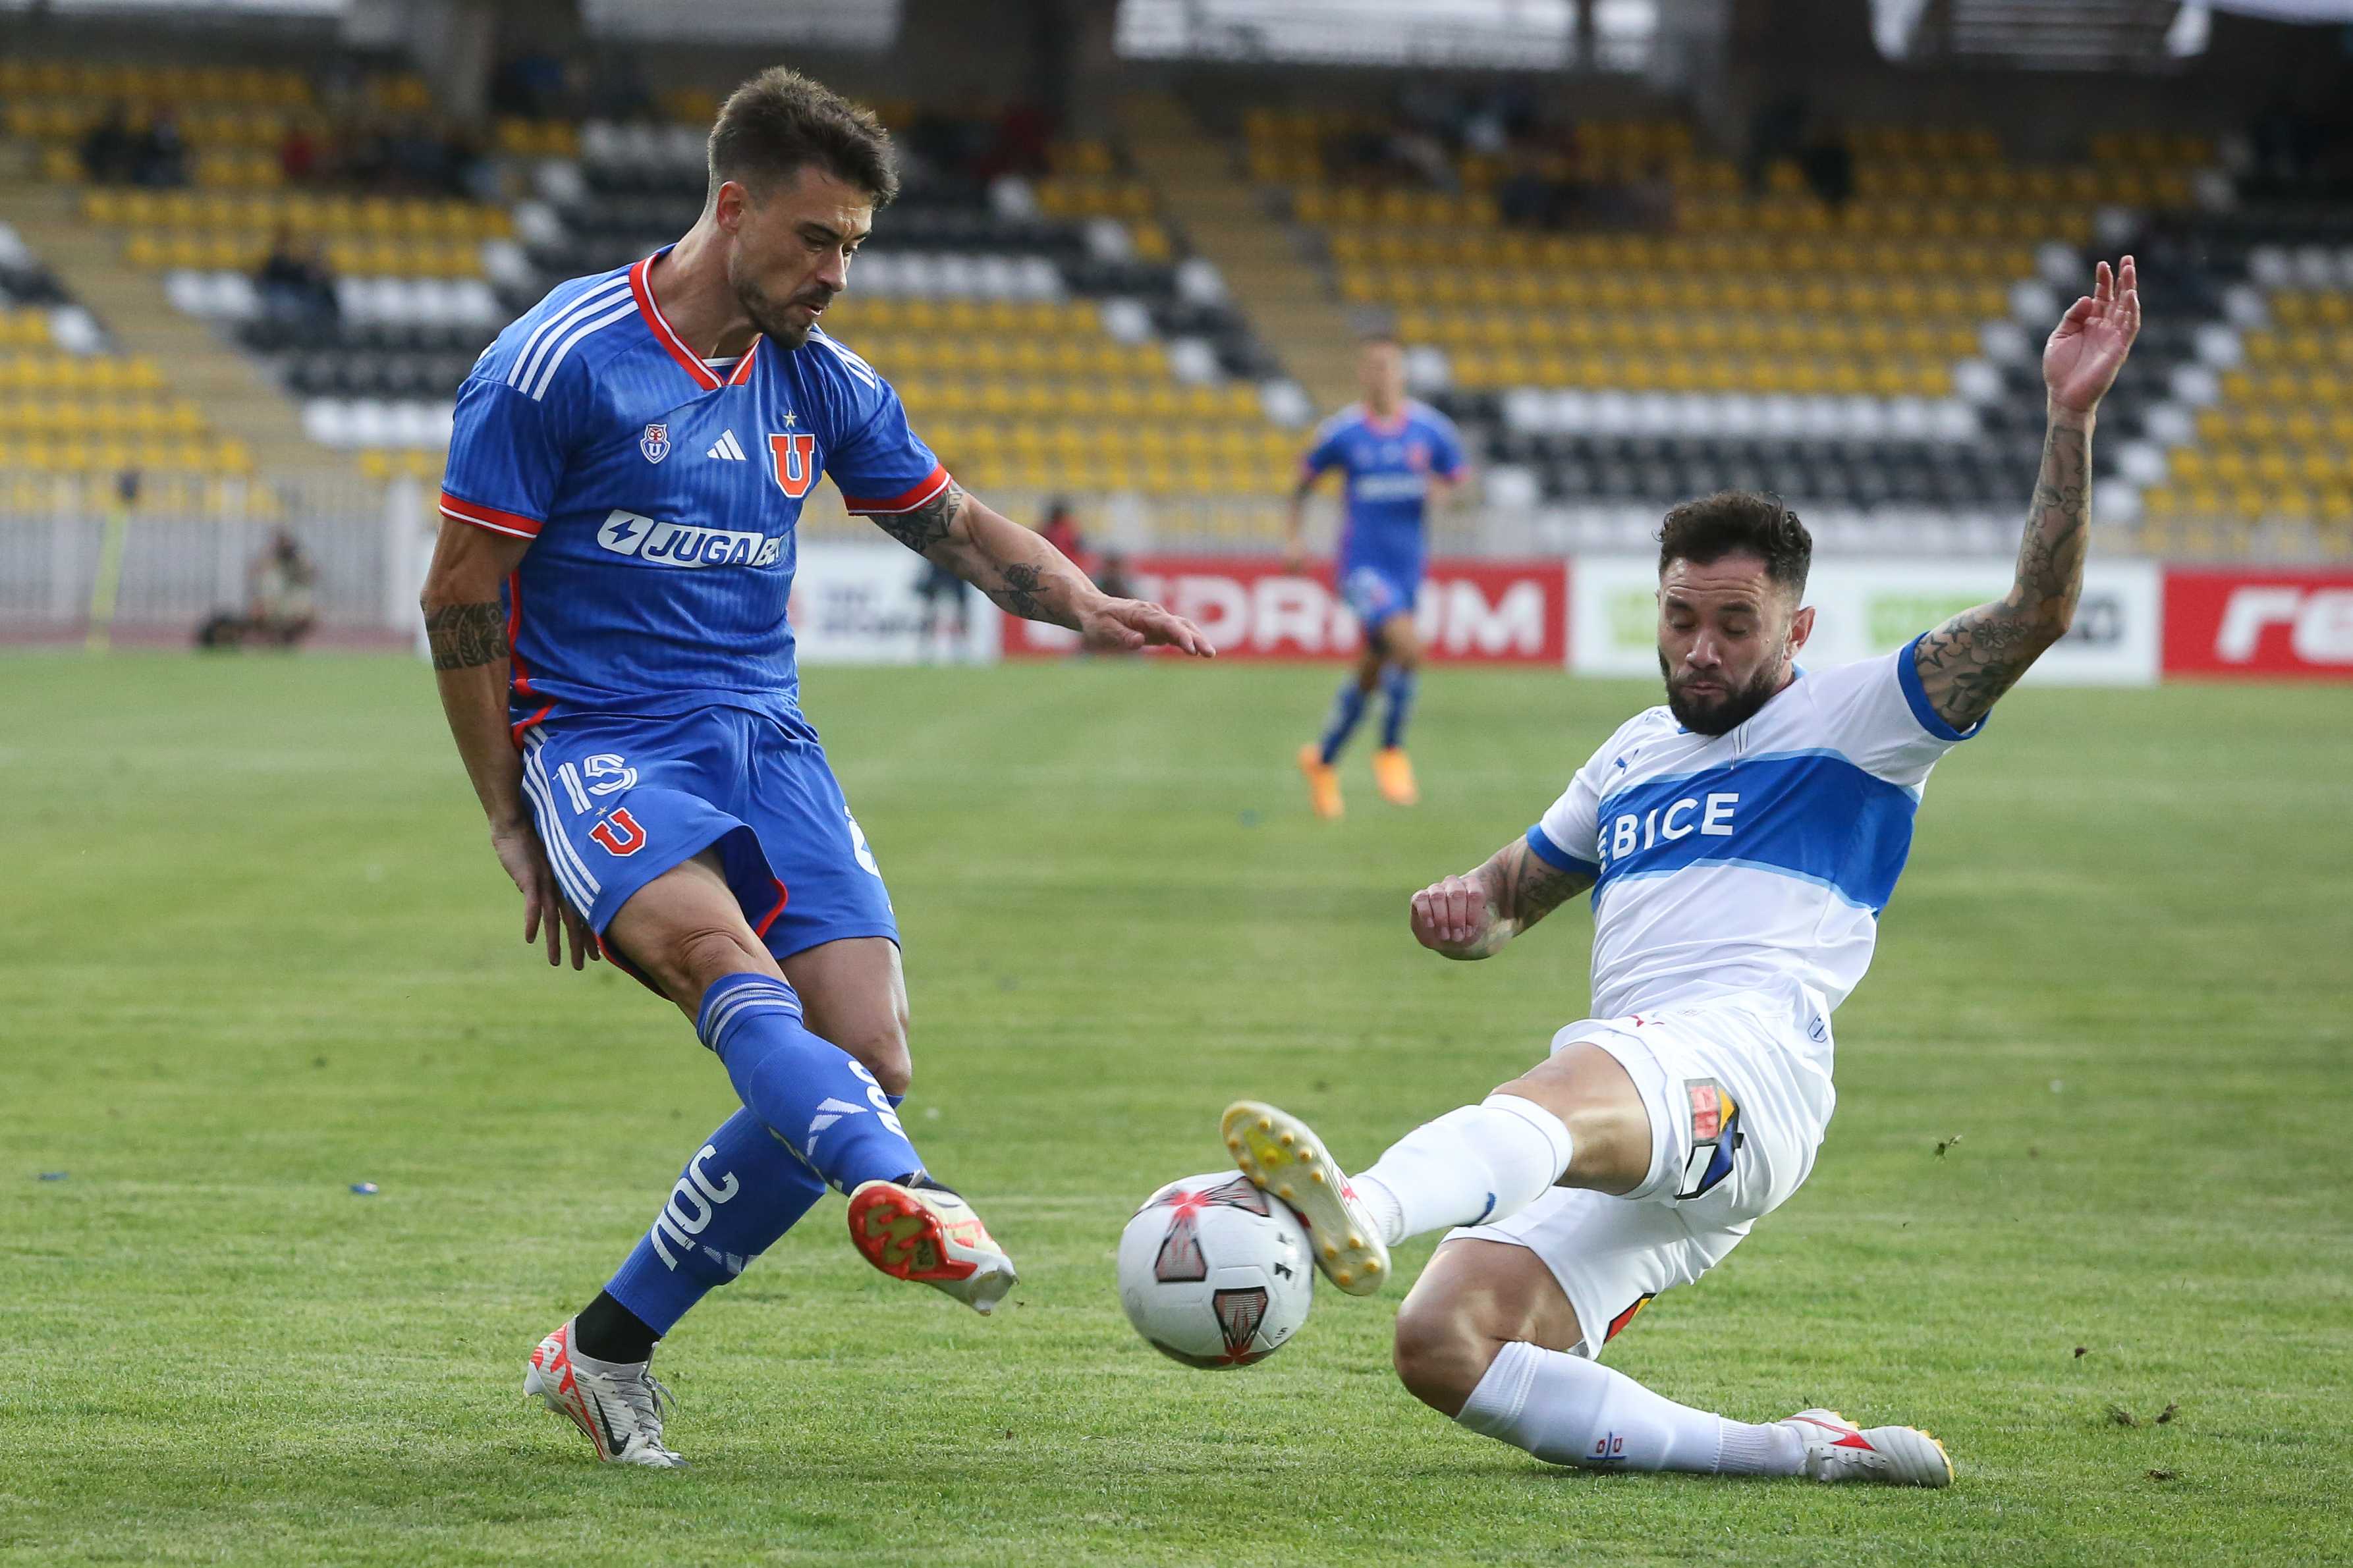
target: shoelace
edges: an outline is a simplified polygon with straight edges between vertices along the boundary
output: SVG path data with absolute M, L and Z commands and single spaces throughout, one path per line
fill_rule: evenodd
M 629 1409 L 647 1443 L 667 1454 L 674 1453 L 661 1443 L 662 1425 L 665 1417 L 675 1413 L 676 1402 L 671 1391 L 648 1371 L 636 1379 L 614 1379 L 614 1393 Z

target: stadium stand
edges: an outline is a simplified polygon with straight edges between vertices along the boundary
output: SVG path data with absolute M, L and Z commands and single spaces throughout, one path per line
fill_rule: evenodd
M 243 477 L 252 472 L 251 456 L 239 441 L 222 439 L 193 402 L 172 395 L 163 370 L 152 358 L 121 354 L 96 318 L 74 300 L 13 227 L 0 223 L 0 472 L 7 475 L 11 505 L 20 508 L 49 504 L 58 482 L 110 487 L 130 470 L 174 493 L 208 479 Z
M 663 94 L 664 121 L 508 120 L 498 124 L 494 150 L 522 199 L 484 200 L 497 182 L 464 173 L 385 184 L 384 155 L 353 153 L 389 121 L 411 139 L 432 137 L 421 83 L 410 76 L 364 79 L 343 106 L 293 70 L 161 70 L 50 63 L 0 68 L 8 131 L 35 143 L 45 177 L 78 185 L 80 218 L 117 238 L 126 262 L 160 272 L 174 307 L 216 324 L 269 363 L 320 447 L 354 453 L 367 477 L 437 476 L 455 385 L 495 331 L 560 278 L 618 265 L 677 237 L 699 211 L 709 93 Z M 1288 484 L 1299 437 L 1268 412 L 1259 386 L 1276 369 L 1208 266 L 1186 255 L 1149 191 L 1104 141 L 1047 144 L 1033 172 L 975 170 L 912 155 L 905 190 L 859 265 L 856 285 L 828 322 L 899 383 L 916 418 L 960 473 L 991 489 L 1124 490 L 1156 496 L 1272 495 Z M 116 108 L 132 133 L 170 114 L 191 153 L 186 186 L 93 179 L 88 142 Z M 332 308 L 307 313 L 274 310 L 259 269 L 290 247 L 330 281 Z M 921 150 L 926 118 L 914 105 L 888 104 L 884 113 Z M 1275 407 L 1297 424 L 1293 399 Z
M 2138 520 L 2145 549 L 2179 556 L 2353 559 L 2353 223 L 2337 208 L 2277 201 L 2228 213 L 2189 213 L 2154 226 L 2140 240 L 2157 265 L 2192 281 L 2199 318 L 2187 325 L 2187 342 L 2126 413 L 2137 439 L 2118 452 L 2119 504 Z
M 2052 168 L 2012 163 L 1990 130 L 1875 127 L 1847 131 L 1829 173 L 1786 156 L 1750 173 L 1698 151 L 1693 130 L 1677 121 L 1590 121 L 1484 152 L 1445 151 L 1435 139 L 1366 115 L 1258 110 L 1241 120 L 1243 159 L 1251 177 L 1274 186 L 1327 255 L 1337 294 L 1407 342 L 1419 385 L 1480 437 L 1503 493 L 1532 503 L 1629 503 L 1630 513 L 1725 485 L 1772 489 L 1804 505 L 1886 520 L 1876 543 L 1936 550 L 1971 542 L 1943 521 L 2011 505 L 2036 461 L 2038 407 L 2016 395 L 2036 347 L 2014 321 L 2041 321 L 2051 307 L 2040 274 L 2075 276 L 2101 211 L 2187 207 L 2212 150 L 2194 138 L 2119 138 L 2083 164 Z M 1626 531 L 1603 519 L 1587 543 Z
M 1182 257 L 1142 184 L 1119 176 L 1113 149 L 1095 142 L 1055 150 L 1056 172 L 1034 182 L 1006 174 L 988 181 L 911 160 L 902 192 L 857 263 L 852 290 L 828 312 L 827 326 L 890 376 L 949 466 L 978 487 L 1131 490 L 1151 495 L 1273 493 L 1289 482 L 1299 438 L 1264 412 L 1257 382 L 1271 368 L 1211 268 Z M 691 225 L 702 204 L 702 138 L 696 128 L 588 124 L 578 163 L 542 165 L 536 199 L 517 212 L 518 229 L 533 265 L 548 279 L 617 265 L 667 242 Z M 903 124 L 909 111 L 892 106 L 885 115 Z
M 1551 125 L 1518 110 L 1465 136 L 1397 112 L 1372 115 L 1274 107 L 1208 112 L 1247 195 L 1214 214 L 1134 141 L 997 138 L 986 158 L 969 123 L 913 103 L 885 103 L 910 174 L 828 326 L 890 374 L 951 467 L 989 490 L 1140 497 L 1172 516 L 1215 506 L 1215 542 L 1271 547 L 1310 412 L 1348 395 L 1337 357 L 1309 364 L 1282 269 L 1213 265 L 1187 233 L 1291 220 L 1271 250 L 1300 249 L 1334 323 L 1389 326 L 1407 342 L 1417 388 L 1465 425 L 1484 469 L 1486 514 L 1532 548 L 1632 544 L 1662 501 L 1729 484 L 1769 488 L 1810 510 L 1838 542 L 1907 552 L 1991 548 L 2035 458 L 2033 336 L 2093 250 L 2136 243 L 2165 296 L 2107 418 L 2101 511 L 2122 542 L 2184 556 L 2353 554 L 2353 237 L 2326 205 L 2215 201 L 2216 148 L 2203 138 L 2148 132 L 2094 138 L 2073 163 L 2022 163 L 1985 126 L 1849 126 L 1739 165 L 1672 116 Z M 301 436 L 373 479 L 437 477 L 454 386 L 491 334 L 558 278 L 619 264 L 676 236 L 697 210 L 708 90 L 652 94 L 649 120 L 571 120 L 552 104 L 470 135 L 438 123 L 417 76 L 0 59 L 5 124 L 45 178 L 73 187 L 78 218 L 261 364 L 299 406 Z M 250 472 L 252 453 L 161 390 L 153 362 L 103 353 L 103 333 L 27 264 L 8 274 L 14 444 L 56 472 L 102 473 L 134 446 L 152 468 L 212 478 Z M 262 269 L 285 252 L 305 258 L 330 298 L 310 314 L 275 309 Z M 117 142 L 161 132 L 174 158 L 122 158 Z

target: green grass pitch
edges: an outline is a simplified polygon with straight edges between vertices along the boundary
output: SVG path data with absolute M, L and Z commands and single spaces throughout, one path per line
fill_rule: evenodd
M 1411 945 L 1406 895 L 1524 829 L 1594 744 L 1652 690 L 1538 674 L 1434 674 L 1415 739 L 1428 804 L 1385 809 L 1356 752 L 1345 824 L 1309 818 L 1289 758 L 1327 703 L 1333 670 L 1127 663 L 926 671 L 812 670 L 808 700 L 891 881 L 907 935 L 918 1069 L 909 1123 L 937 1170 L 974 1195 L 1024 1268 L 1017 1310 L 985 1322 L 856 1260 L 833 1198 L 663 1347 L 686 1474 L 598 1468 L 579 1436 L 518 1394 L 531 1343 L 597 1289 L 731 1096 L 678 1016 L 615 974 L 550 973 L 528 952 L 420 667 L 398 658 L 0 660 L 0 1561 L 286 1563 L 2316 1563 L 2347 1552 L 2352 1339 L 2353 688 L 2023 691 L 1936 773 L 1873 973 L 1839 1018 L 1841 1106 L 1814 1179 L 1712 1277 L 1658 1301 L 1610 1362 L 1676 1398 L 1758 1420 L 1819 1403 L 1946 1436 L 1960 1481 L 1941 1495 L 1555 1470 L 1450 1426 L 1404 1395 L 1386 1366 L 1396 1299 L 1321 1299 L 1299 1341 L 1261 1368 L 1212 1374 L 1176 1368 L 1129 1334 L 1111 1281 L 1124 1217 L 1159 1182 L 1222 1164 L 1215 1119 L 1236 1094 L 1270 1096 L 1314 1117 L 1346 1161 L 1513 1074 L 1585 1007 L 1588 920 L 1579 904 L 1492 963 L 1450 965 Z

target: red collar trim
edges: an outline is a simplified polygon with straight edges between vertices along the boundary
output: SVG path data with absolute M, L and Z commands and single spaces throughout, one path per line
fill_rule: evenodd
M 680 366 L 704 390 L 715 390 L 723 385 L 720 378 L 697 356 L 691 353 L 662 315 L 647 281 L 652 257 L 647 257 L 633 264 L 628 274 L 630 287 L 641 313 L 655 336 Z
M 760 335 L 756 335 L 737 363 L 726 383 L 729 387 L 747 384 L 752 375 L 762 339 Z
M 1385 423 L 1375 415 L 1368 405 L 1364 405 L 1362 417 L 1366 427 L 1377 435 L 1387 437 L 1402 433 L 1409 426 L 1411 415 L 1410 407 L 1401 407 L 1392 421 Z

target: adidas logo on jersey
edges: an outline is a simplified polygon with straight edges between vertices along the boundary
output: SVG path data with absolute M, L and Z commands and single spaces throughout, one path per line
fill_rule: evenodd
M 706 452 L 707 457 L 718 459 L 739 461 L 749 460 L 732 429 L 723 430 L 720 438 Z

